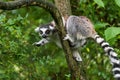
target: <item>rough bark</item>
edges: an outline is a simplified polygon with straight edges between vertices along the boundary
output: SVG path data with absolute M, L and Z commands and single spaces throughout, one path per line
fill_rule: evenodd
M 78 63 L 74 60 L 72 54 L 70 52 L 66 52 L 65 54 L 66 56 L 66 60 L 68 64 L 70 71 L 71 76 L 71 80 L 84 80 L 83 76 L 79 74 L 82 73 L 80 71 L 80 67 Z M 71 15 L 71 11 L 70 0 L 54 0 L 57 7 L 61 13 L 61 14 L 65 19 L 69 18 L 67 17 Z M 70 46 L 66 46 L 67 48 Z M 64 48 L 64 47 L 63 46 L 63 48 Z
M 77 64 L 77 63 L 73 58 L 71 50 L 67 41 L 63 41 L 64 35 L 65 37 L 65 32 L 62 21 L 61 15 L 59 11 L 60 10 L 61 11 L 64 12 L 61 14 L 64 16 L 68 16 L 72 13 L 71 12 L 69 0 L 54 0 L 56 1 L 56 5 L 59 5 L 59 2 L 60 3 L 62 4 L 60 4 L 62 6 L 64 4 L 65 8 L 64 6 L 65 10 L 64 8 L 63 11 L 62 10 L 60 7 L 60 6 L 58 7 L 59 9 L 58 11 L 58 9 L 57 9 L 55 5 L 50 3 L 45 0 L 15 0 L 17 1 L 5 2 L 0 2 L 0 9 L 6 10 L 10 10 L 17 9 L 22 7 L 31 6 L 38 6 L 44 8 L 45 10 L 50 12 L 55 21 L 57 25 L 57 27 L 59 30 L 59 34 L 63 47 L 66 57 L 67 62 L 72 76 L 71 75 L 71 80 L 84 80 L 82 76 L 80 76 L 80 70 L 78 65 Z M 64 3 L 61 2 L 66 2 Z
M 58 9 L 61 13 L 64 18 L 66 18 L 71 15 L 71 11 L 70 2 L 69 0 L 53 0 L 55 1 L 55 5 L 56 5 Z

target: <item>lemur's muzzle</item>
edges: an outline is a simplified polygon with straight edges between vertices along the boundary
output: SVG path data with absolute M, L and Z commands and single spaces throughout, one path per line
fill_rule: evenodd
M 43 38 L 47 38 L 47 36 L 46 35 L 42 35 Z

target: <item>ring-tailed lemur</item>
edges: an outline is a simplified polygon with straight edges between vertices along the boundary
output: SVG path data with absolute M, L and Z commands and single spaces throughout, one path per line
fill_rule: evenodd
M 36 32 L 40 33 L 39 34 L 40 37 L 41 35 L 42 39 L 38 42 L 33 43 L 33 45 L 37 46 L 41 46 L 47 44 L 45 43 L 54 42 L 56 43 L 58 47 L 62 48 L 58 34 L 56 29 L 55 28 L 56 25 L 55 24 L 53 20 L 52 22 L 45 25 L 42 25 L 36 28 L 35 31 Z M 73 44 L 70 44 L 72 49 L 73 49 L 73 53 L 72 51 L 73 55 L 73 59 L 74 57 L 76 61 L 82 61 L 82 59 L 78 51 L 78 50 L 75 49 Z M 85 41 L 83 41 L 82 44 L 79 42 L 79 45 L 82 45 L 80 46 L 84 45 Z
M 35 28 L 35 32 L 38 32 L 40 37 L 41 36 L 42 38 L 39 42 L 35 42 L 35 43 L 33 43 L 33 45 L 40 46 L 44 45 L 44 44 L 49 43 L 50 41 L 55 41 L 56 42 L 57 41 L 58 42 L 57 40 L 59 40 L 57 36 L 58 34 L 56 33 L 56 29 L 54 28 L 54 23 L 52 22 L 44 25 L 42 25 L 36 28 Z M 58 44 L 59 47 L 61 47 L 61 45 L 60 44 Z M 53 39 L 55 39 L 53 40 Z M 54 38 L 55 37 L 55 38 Z M 57 39 L 57 40 L 56 39 Z
M 120 80 L 120 61 L 117 56 L 117 53 L 115 53 L 114 49 L 102 38 L 99 36 L 93 27 L 93 25 L 89 19 L 83 16 L 72 16 L 68 17 L 66 24 L 66 29 L 67 33 L 65 38 L 64 39 L 64 40 L 68 40 L 73 44 L 74 44 L 80 41 L 81 40 L 86 40 L 88 38 L 93 38 L 99 45 L 100 43 L 100 45 L 104 50 L 106 54 L 107 52 L 107 56 L 108 55 L 112 65 L 113 65 L 113 69 L 112 69 L 114 76 L 117 80 Z

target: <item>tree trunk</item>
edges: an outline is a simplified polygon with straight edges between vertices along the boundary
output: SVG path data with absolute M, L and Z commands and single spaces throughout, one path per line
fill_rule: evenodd
M 66 60 L 68 64 L 69 70 L 70 68 L 71 80 L 85 80 L 81 74 L 80 73 L 80 67 L 78 63 L 73 59 L 73 55 L 71 54 L 69 53 L 71 52 L 66 52 L 66 51 L 64 48 Z M 55 0 L 55 4 L 61 13 L 61 14 L 65 19 L 65 21 L 68 17 L 69 16 L 71 15 L 71 10 L 70 1 L 68 0 Z
M 55 4 L 61 13 L 64 18 L 65 16 L 65 18 L 71 15 L 71 11 L 70 2 L 69 0 L 55 0 Z

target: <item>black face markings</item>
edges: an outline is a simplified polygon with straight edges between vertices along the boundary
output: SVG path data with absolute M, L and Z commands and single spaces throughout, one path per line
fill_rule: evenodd
M 45 34 L 50 34 L 50 30 L 49 29 L 45 31 Z
M 40 27 L 39 29 L 39 33 L 42 38 L 46 38 L 52 35 L 53 33 L 51 29 L 50 30 L 49 26 L 44 26 L 46 27 Z
M 39 34 L 44 34 L 49 35 L 52 30 L 50 28 L 50 24 L 48 24 L 40 26 L 39 32 L 41 33 Z
M 40 32 L 38 33 L 43 34 L 43 31 L 41 30 L 38 31 Z

